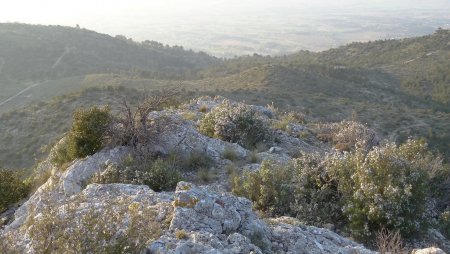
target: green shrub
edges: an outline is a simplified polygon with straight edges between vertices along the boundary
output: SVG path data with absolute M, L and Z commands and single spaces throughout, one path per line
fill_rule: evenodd
M 253 201 L 256 209 L 262 210 L 270 215 L 287 215 L 295 217 L 308 224 L 320 226 L 326 223 L 335 223 L 344 221 L 343 215 L 341 210 L 342 204 L 338 190 L 338 181 L 328 174 L 325 164 L 322 161 L 322 157 L 318 154 L 305 154 L 289 164 L 281 165 L 267 161 L 263 162 L 261 168 L 257 171 L 244 171 L 242 176 L 235 174 L 232 175 L 231 180 L 232 190 L 235 194 L 246 197 Z
M 52 162 L 58 165 L 63 165 L 64 163 L 69 162 L 77 158 L 83 158 L 89 155 L 91 155 L 99 151 L 103 146 L 106 133 L 112 121 L 112 119 L 108 107 L 100 108 L 92 107 L 88 109 L 80 108 L 75 111 L 73 115 L 73 122 L 70 130 L 67 134 L 64 140 L 55 147 L 55 151 L 52 157 Z
M 222 157 L 231 161 L 236 161 L 238 156 L 237 155 L 236 151 L 229 147 L 226 147 L 223 152 L 222 156 L 224 156 Z
M 267 125 L 257 114 L 252 108 L 244 104 L 240 103 L 237 105 L 231 105 L 227 100 L 224 103 L 215 108 L 210 112 L 206 114 L 200 122 L 199 129 L 204 135 L 221 139 L 230 142 L 237 143 L 247 148 L 254 148 L 259 143 L 264 143 L 269 142 L 272 138 L 272 133 Z
M 317 226 L 321 226 L 327 223 L 338 224 L 342 224 L 345 220 L 341 210 L 342 204 L 341 196 L 338 190 L 338 179 L 328 172 L 327 163 L 327 158 L 323 158 L 323 155 L 317 154 L 301 154 L 303 155 L 294 160 L 295 175 L 294 176 L 295 184 L 291 202 L 292 215 L 305 223 Z
M 285 113 L 279 117 L 279 119 L 275 121 L 274 122 L 272 126 L 273 126 L 273 128 L 282 130 L 287 131 L 288 131 L 288 128 L 289 124 L 295 123 L 296 124 L 304 124 L 305 122 L 305 117 L 299 113 L 297 112 L 288 112 L 290 113 Z
M 149 186 L 152 190 L 157 191 L 169 190 L 173 190 L 181 179 L 180 173 L 178 171 L 174 166 L 167 162 L 160 159 L 158 159 L 151 164 L 148 168 L 145 168 L 144 177 L 143 183 Z
M 438 227 L 443 235 L 448 239 L 450 239 L 450 210 L 447 210 L 440 215 L 438 223 Z
M 426 201 L 434 196 L 430 184 L 445 171 L 440 159 L 429 152 L 425 143 L 421 141 L 410 140 L 399 146 L 391 143 L 366 151 L 366 144 L 357 144 L 355 151 L 347 153 L 333 153 L 326 156 L 317 154 L 304 154 L 290 164 L 280 165 L 265 161 L 259 171 L 244 171 L 241 176 L 234 172 L 231 176 L 232 193 L 246 197 L 253 201 L 255 208 L 271 215 L 289 215 L 309 224 L 320 226 L 326 223 L 332 223 L 342 229 L 346 229 L 356 238 L 362 240 L 374 239 L 377 232 L 383 229 L 394 232 L 398 230 L 404 238 L 423 231 L 428 227 L 434 213 L 441 213 L 440 209 Z M 441 219 L 441 225 L 449 225 L 445 212 Z M 441 188 L 434 188 L 442 191 L 449 187 L 444 180 Z
M 94 154 L 102 148 L 105 133 L 111 122 L 111 118 L 108 107 L 100 108 L 92 107 L 88 109 L 79 109 L 74 112 L 72 127 L 68 136 L 68 151 L 69 155 L 75 158 L 82 158 L 86 156 Z
M 22 176 L 20 172 L 6 169 L 0 168 L 0 213 L 7 209 L 10 205 L 15 203 L 26 197 L 30 189 L 29 185 L 22 180 Z
M 160 159 L 153 160 L 150 158 L 138 158 L 126 157 L 121 165 L 116 166 L 114 165 L 110 165 L 101 173 L 97 173 L 92 177 L 91 182 L 96 183 L 117 183 L 144 184 L 148 186 L 153 190 L 158 192 L 163 191 L 173 190 L 178 182 L 182 180 L 181 175 L 175 164 L 171 162 Z
M 404 237 L 419 232 L 427 226 L 425 215 L 427 209 L 425 199 L 428 194 L 428 166 L 432 158 L 424 142 L 409 140 L 404 144 L 397 146 L 390 142 L 382 147 L 376 147 L 367 153 L 363 145 L 358 145 L 355 152 L 347 154 L 342 158 L 335 158 L 330 165 L 331 170 L 339 177 L 339 190 L 342 194 L 345 203 L 343 210 L 349 221 L 349 229 L 354 237 L 361 239 L 372 237 L 374 233 L 384 228 L 391 230 L 399 230 Z
M 241 176 L 237 175 L 232 176 L 231 180 L 232 192 L 237 195 L 246 197 L 253 201 L 255 208 L 264 212 L 270 215 L 287 215 L 291 214 L 290 204 L 292 199 L 292 192 L 293 188 L 292 181 L 293 172 L 292 168 L 288 165 L 281 166 L 269 161 L 264 161 L 258 171 L 244 171 Z
M 209 168 L 211 165 L 213 161 L 212 160 L 209 156 L 204 153 L 196 152 L 191 152 L 189 156 L 185 160 L 183 164 L 184 164 L 185 169 L 190 170 L 197 170 L 201 168 Z

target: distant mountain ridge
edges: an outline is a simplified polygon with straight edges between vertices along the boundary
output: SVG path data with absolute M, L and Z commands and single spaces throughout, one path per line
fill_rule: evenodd
M 179 46 L 170 47 L 154 41 L 136 42 L 123 36 L 112 37 L 107 35 L 84 29 L 70 27 L 34 25 L 11 23 L 0 24 L 0 58 L 1 68 L 0 77 L 15 80 L 29 80 L 52 79 L 93 73 L 130 70 L 152 73 L 159 73 L 171 76 L 180 76 L 184 73 L 200 69 L 217 62 L 216 58 L 203 53 L 186 50 Z

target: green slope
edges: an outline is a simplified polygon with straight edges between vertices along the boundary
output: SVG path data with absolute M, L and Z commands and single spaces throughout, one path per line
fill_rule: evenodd
M 128 71 L 141 72 L 146 75 L 166 75 L 172 77 L 179 77 L 185 74 L 207 66 L 219 60 L 206 54 L 185 50 L 179 46 L 170 47 L 153 41 L 146 41 L 141 43 L 135 42 L 122 36 L 113 37 L 87 30 L 60 26 L 48 26 L 5 23 L 0 25 L 0 60 L 1 68 L 0 77 L 4 80 L 10 80 L 14 81 L 52 79 L 99 72 Z

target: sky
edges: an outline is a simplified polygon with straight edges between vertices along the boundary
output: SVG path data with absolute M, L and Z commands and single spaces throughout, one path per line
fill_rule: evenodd
M 277 0 L 273 1 L 255 0 L 131 0 L 124 1 L 112 0 L 78 0 L 74 1 L 54 0 L 0 0 L 0 22 L 15 22 L 41 24 L 49 24 L 72 25 L 79 23 L 87 27 L 94 27 L 111 23 L 123 22 L 134 23 L 165 19 L 169 22 L 178 21 L 183 18 L 201 15 L 210 17 L 219 14 L 240 15 L 273 9 L 280 11 L 294 10 L 299 11 L 316 10 L 325 11 L 344 9 L 352 7 L 364 10 L 376 8 L 394 9 L 407 8 L 432 8 L 441 9 L 445 7 L 450 7 L 450 0 L 363 0 Z
M 307 24 L 311 21 L 324 20 L 333 15 L 373 15 L 377 13 L 392 13 L 397 16 L 400 10 L 409 10 L 403 12 L 406 20 L 412 11 L 434 11 L 442 13 L 443 10 L 450 10 L 450 0 L 276 0 L 272 1 L 262 0 L 117 0 L 78 0 L 74 1 L 56 0 L 0 0 L 0 22 L 15 22 L 37 24 L 74 26 L 78 23 L 81 27 L 113 35 L 121 34 L 139 41 L 149 39 L 171 44 L 181 44 L 196 49 L 203 47 L 212 48 L 215 38 L 236 35 L 242 37 L 251 36 L 254 29 L 261 29 L 262 40 L 269 40 L 277 30 L 289 26 L 292 33 L 296 33 L 294 25 Z M 211 42 L 203 41 L 199 38 L 193 38 L 195 34 Z M 200 34 L 202 30 L 207 31 L 208 36 Z M 325 27 L 335 25 L 323 23 Z

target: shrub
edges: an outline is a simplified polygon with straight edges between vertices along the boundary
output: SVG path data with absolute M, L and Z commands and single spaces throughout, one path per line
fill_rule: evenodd
M 232 193 L 246 197 L 253 201 L 256 208 L 270 215 L 287 215 L 295 217 L 309 224 L 320 226 L 326 223 L 333 223 L 340 228 L 344 227 L 354 237 L 360 240 L 374 239 L 377 232 L 383 229 L 394 232 L 398 230 L 403 237 L 411 236 L 426 229 L 436 214 L 440 213 L 433 202 L 427 202 L 432 196 L 430 185 L 445 171 L 441 160 L 430 153 L 423 141 L 410 140 L 399 146 L 391 143 L 366 151 L 366 144 L 357 144 L 355 151 L 346 153 L 333 153 L 326 156 L 315 154 L 304 154 L 289 164 L 279 165 L 265 161 L 259 171 L 244 171 L 241 176 L 234 172 L 231 176 Z M 448 212 L 442 215 L 440 224 L 448 227 Z M 436 188 L 441 191 L 446 188 Z M 443 181 L 442 186 L 448 182 Z
M 185 112 L 184 111 L 181 115 L 181 116 L 184 120 L 195 121 L 198 119 L 197 114 L 193 112 L 189 111 Z
M 178 171 L 174 166 L 167 162 L 159 159 L 152 163 L 150 167 L 143 169 L 145 170 L 144 175 L 143 183 L 149 186 L 152 190 L 156 191 L 169 190 L 173 190 L 181 179 L 180 173 Z
M 180 240 L 189 238 L 189 236 L 185 230 L 176 230 L 175 235 L 176 238 Z
M 323 141 L 331 141 L 335 148 L 340 151 L 347 151 L 354 150 L 356 143 L 360 141 L 364 142 L 366 150 L 370 150 L 373 146 L 377 146 L 380 140 L 374 131 L 366 126 L 362 124 L 352 121 L 343 121 L 339 123 L 325 124 L 319 125 L 316 129 L 317 137 Z
M 304 115 L 301 114 L 296 112 L 288 112 L 290 113 L 285 113 L 277 120 L 273 123 L 273 127 L 276 129 L 279 129 L 284 131 L 288 131 L 288 128 L 289 124 L 295 123 L 299 124 L 298 123 L 302 124 L 305 123 L 305 119 Z
M 341 210 L 342 206 L 341 194 L 338 191 L 338 179 L 333 175 L 328 172 L 327 163 L 327 158 L 323 159 L 323 155 L 317 154 L 302 154 L 300 157 L 294 160 L 294 165 L 295 173 L 294 178 L 295 184 L 291 204 L 292 214 L 303 222 L 317 226 L 322 226 L 327 223 L 338 224 L 342 224 L 345 220 Z
M 265 122 L 258 116 L 256 111 L 244 104 L 240 103 L 237 105 L 232 105 L 227 100 L 224 103 L 215 108 L 210 112 L 206 114 L 200 122 L 199 131 L 208 136 L 218 138 L 230 142 L 237 143 L 247 148 L 254 148 L 259 143 L 269 142 L 272 138 L 271 131 Z
M 77 158 L 82 158 L 95 153 L 103 147 L 107 131 L 110 126 L 112 119 L 108 107 L 100 108 L 92 107 L 88 109 L 80 108 L 75 111 L 73 115 L 73 121 L 71 129 L 61 141 L 55 145 L 51 155 L 51 161 L 60 166 Z
M 256 150 L 252 150 L 249 155 L 248 157 L 248 161 L 251 163 L 257 163 L 259 162 L 259 158 Z
M 293 172 L 292 168 L 288 165 L 279 166 L 272 162 L 268 161 L 264 161 L 258 171 L 244 171 L 241 176 L 237 175 L 232 176 L 231 180 L 232 192 L 237 195 L 246 197 L 253 201 L 255 208 L 264 212 L 270 215 L 287 215 L 291 214 L 290 204 L 292 199 L 292 180 Z
M 305 154 L 292 163 L 283 165 L 278 165 L 272 162 L 264 161 L 258 171 L 244 171 L 242 176 L 233 174 L 231 178 L 232 191 L 236 194 L 247 197 L 254 202 L 255 208 L 263 211 L 271 215 L 287 215 L 296 217 L 306 223 L 320 226 L 327 223 L 335 223 L 345 221 L 341 210 L 342 204 L 338 190 L 338 184 L 337 180 L 328 174 L 326 166 L 319 154 Z
M 213 161 L 212 160 L 207 154 L 198 152 L 191 152 L 184 162 L 184 165 L 185 169 L 192 170 L 197 170 L 203 168 L 209 168 L 211 165 Z
M 227 159 L 231 161 L 236 161 L 238 156 L 237 155 L 236 151 L 229 147 L 226 147 L 223 152 L 223 158 Z
M 345 204 L 343 210 L 349 221 L 349 228 L 354 237 L 362 239 L 373 236 L 373 233 L 385 228 L 389 230 L 399 230 L 404 237 L 420 231 L 427 226 L 425 215 L 426 207 L 425 199 L 428 194 L 428 184 L 427 165 L 431 158 L 424 142 L 409 140 L 404 144 L 398 147 L 392 142 L 381 147 L 377 147 L 366 153 L 364 145 L 358 145 L 354 153 L 347 154 L 340 158 L 335 158 L 330 165 L 331 169 L 339 178 L 339 190 L 343 196 Z
M 158 212 L 145 200 L 138 203 L 129 198 L 112 199 L 106 204 L 91 205 L 84 209 L 81 203 L 86 202 L 82 196 L 73 197 L 70 201 L 57 205 L 56 201 L 44 196 L 42 200 L 42 205 L 39 213 L 33 208 L 24 225 L 29 235 L 29 241 L 27 247 L 31 247 L 36 253 L 140 253 L 148 246 L 149 242 L 160 237 L 164 224 L 158 223 L 156 219 Z M 11 250 L 15 253 L 22 253 L 26 250 L 19 250 L 11 236 L 5 236 L 3 240 L 7 243 L 6 249 Z
M 198 179 L 204 183 L 207 183 L 212 181 L 215 176 L 215 172 L 211 169 L 209 168 L 205 168 L 203 167 L 197 170 L 197 175 Z
M 450 210 L 447 210 L 441 214 L 438 223 L 438 227 L 443 235 L 448 239 L 450 239 Z
M 174 105 L 176 100 L 175 98 L 178 93 L 177 91 L 163 91 L 162 93 L 156 94 L 150 97 L 147 97 L 137 105 L 137 108 L 133 110 L 127 103 L 126 101 L 123 101 L 120 113 L 118 118 L 114 119 L 114 122 L 108 132 L 108 137 L 110 145 L 120 145 L 131 146 L 137 151 L 156 139 L 158 130 L 162 129 L 167 126 L 165 117 L 158 118 L 158 121 L 150 121 L 149 116 L 152 111 L 160 110 L 171 105 Z
M 181 176 L 175 165 L 169 161 L 165 161 L 161 159 L 152 160 L 149 158 L 137 158 L 127 157 L 120 166 L 110 165 L 101 173 L 97 173 L 92 177 L 91 182 L 96 183 L 121 183 L 140 184 L 144 184 L 148 186 L 153 190 L 158 192 L 161 191 L 173 190 L 178 182 L 181 181 Z
M 111 118 L 108 107 L 100 108 L 92 107 L 88 109 L 79 109 L 74 112 L 72 127 L 68 135 L 67 146 L 68 155 L 72 158 L 82 158 L 86 156 L 94 154 L 102 148 L 106 130 L 108 129 L 111 122 Z
M 376 246 L 378 251 L 382 254 L 394 253 L 397 254 L 405 254 L 409 252 L 404 247 L 403 241 L 401 235 L 399 231 L 392 232 L 383 228 L 377 233 L 376 240 Z
M 201 105 L 198 110 L 198 112 L 205 113 L 208 111 L 208 107 L 205 105 Z
M 0 213 L 6 210 L 10 205 L 15 203 L 26 197 L 30 189 L 30 186 L 22 180 L 22 176 L 20 172 L 11 170 L 4 169 L 0 168 Z

